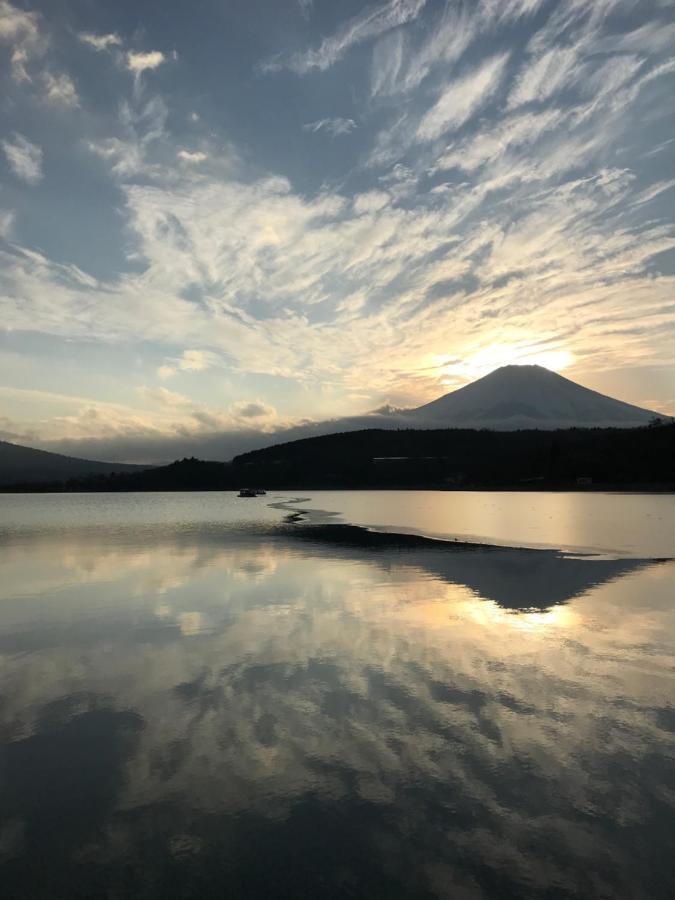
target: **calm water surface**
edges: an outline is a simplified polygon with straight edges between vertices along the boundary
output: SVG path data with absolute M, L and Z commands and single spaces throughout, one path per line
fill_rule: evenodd
M 545 547 L 641 557 L 675 555 L 675 495 L 567 492 L 375 491 L 316 491 L 304 506 L 339 512 L 338 520 L 401 532 L 417 532 L 431 536 L 492 543 L 506 546 Z M 317 520 L 328 521 L 324 515 Z
M 568 558 L 556 552 L 416 549 L 385 551 L 330 544 L 275 529 L 288 510 L 267 506 L 275 497 L 244 501 L 225 494 L 0 496 L 0 882 L 3 898 L 237 897 L 664 898 L 672 896 L 675 789 L 675 563 L 653 561 L 675 553 L 675 498 L 605 495 L 321 492 L 292 507 L 344 512 L 341 520 L 505 543 L 602 550 L 601 558 Z

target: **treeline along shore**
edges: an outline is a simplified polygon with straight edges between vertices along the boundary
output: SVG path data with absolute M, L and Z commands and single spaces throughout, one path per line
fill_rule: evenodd
M 484 430 L 367 430 L 314 437 L 242 454 L 229 463 L 202 461 L 192 457 L 143 471 L 91 475 L 49 484 L 15 484 L 2 489 L 17 491 L 156 491 L 227 490 L 250 486 L 268 489 L 431 488 L 454 489 L 596 489 L 675 490 L 675 423 L 632 429 L 575 429 L 552 431 L 495 432 Z

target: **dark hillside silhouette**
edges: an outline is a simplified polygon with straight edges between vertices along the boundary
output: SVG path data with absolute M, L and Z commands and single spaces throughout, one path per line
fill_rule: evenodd
M 147 467 L 128 464 L 101 462 L 81 459 L 22 446 L 0 440 L 0 486 L 5 487 L 12 485 L 59 482 L 90 474 L 108 474 L 112 472 L 123 472 L 128 473 L 144 471 Z
M 191 458 L 145 471 L 90 475 L 67 480 L 52 489 L 80 491 L 232 490 L 247 486 L 270 489 L 321 488 L 490 488 L 553 489 L 606 487 L 675 489 L 675 424 L 666 424 L 636 429 L 574 429 L 555 431 L 492 432 L 485 430 L 371 430 L 333 434 L 296 441 L 240 455 L 230 463 L 206 462 Z
M 522 431 L 499 433 L 483 430 L 364 431 L 318 437 L 240 455 L 232 463 L 249 480 L 275 485 L 333 484 L 337 486 L 386 486 L 399 487 L 434 484 L 450 487 L 479 487 L 519 485 L 548 486 L 675 483 L 675 424 L 634 429 L 574 429 L 554 431 Z

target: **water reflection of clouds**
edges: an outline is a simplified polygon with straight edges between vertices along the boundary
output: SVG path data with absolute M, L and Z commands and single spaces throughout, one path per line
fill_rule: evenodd
M 271 542 L 193 547 L 164 539 L 139 552 L 118 546 L 110 554 L 92 537 L 68 548 L 24 545 L 23 563 L 43 592 L 24 599 L 22 620 L 0 613 L 5 698 L 0 716 L 19 753 L 42 734 L 85 728 L 80 719 L 105 708 L 134 716 L 133 741 L 123 742 L 122 771 L 95 834 L 87 836 L 83 859 L 103 867 L 128 861 L 147 830 L 144 820 L 163 811 L 167 853 L 180 860 L 209 856 L 208 823 L 241 816 L 289 830 L 310 799 L 321 824 L 332 816 L 373 817 L 371 865 L 394 871 L 407 867 L 441 896 L 459 883 L 472 896 L 490 896 L 490 877 L 516 890 L 543 891 L 556 884 L 563 893 L 582 895 L 591 876 L 599 894 L 610 894 L 629 881 L 636 896 L 649 896 L 650 879 L 641 886 L 615 831 L 617 827 L 642 831 L 630 853 L 657 854 L 665 838 L 651 823 L 662 814 L 667 770 L 652 761 L 666 757 L 671 738 L 656 713 L 670 704 L 675 616 L 669 599 L 674 582 L 673 565 L 601 569 L 583 591 L 576 567 L 571 600 L 524 614 L 480 595 L 474 585 L 499 580 L 501 558 L 479 553 L 455 562 L 454 575 L 425 557 L 357 553 Z M 45 604 L 73 570 L 89 572 L 89 580 L 68 593 L 68 629 L 57 629 L 58 641 L 41 640 L 30 653 L 12 653 L 12 637 L 22 630 L 39 631 Z M 13 856 L 20 857 L 30 837 L 16 838 L 23 812 L 12 818 Z M 52 602 L 45 628 L 54 629 L 61 612 Z M 109 589 L 107 600 L 92 613 L 92 597 Z M 64 697 L 89 699 L 57 708 Z M 102 555 L 104 563 L 88 565 L 86 557 Z M 5 582 L 1 591 L 9 600 L 13 586 Z M 86 626 L 94 614 L 98 628 Z

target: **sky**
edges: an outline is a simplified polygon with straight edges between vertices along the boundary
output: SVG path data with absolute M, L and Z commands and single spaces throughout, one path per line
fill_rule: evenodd
M 675 415 L 675 4 L 670 0 L 388 0 L 370 3 L 326 0 L 52 0 L 40 3 L 0 0 L 0 439 L 101 459 L 152 462 L 206 449 L 224 459 L 257 433 L 394 406 L 415 407 L 508 363 L 539 363 L 610 396 Z

